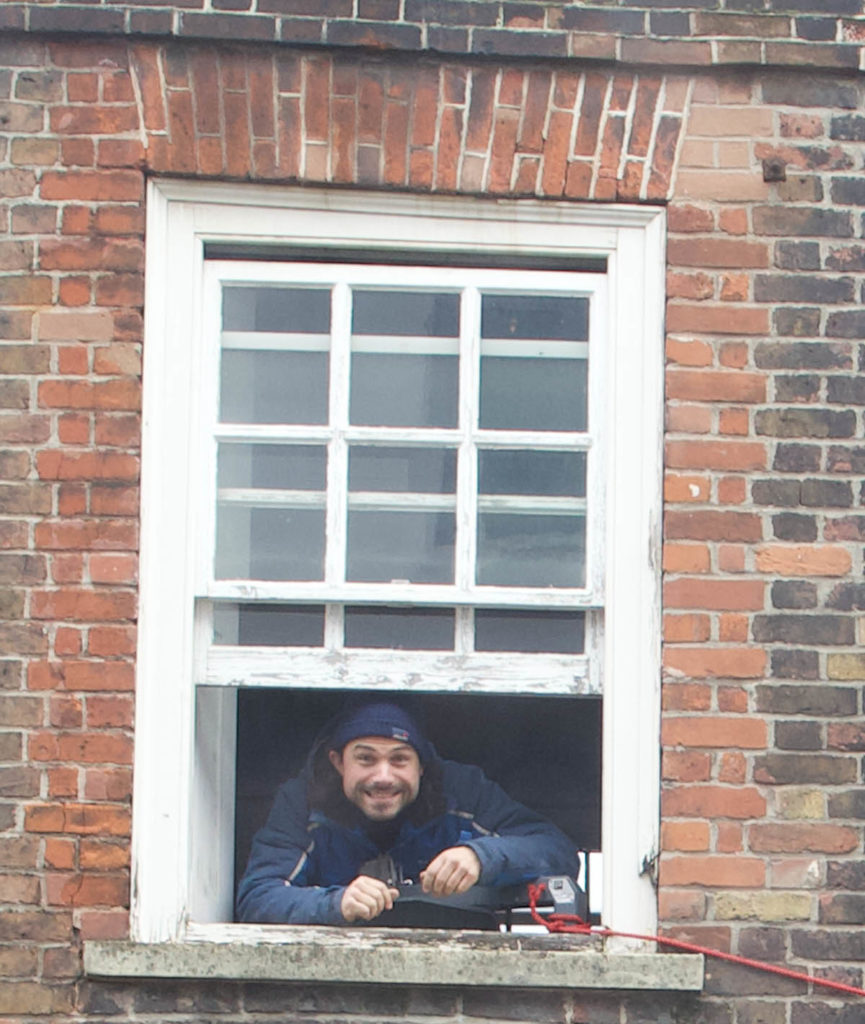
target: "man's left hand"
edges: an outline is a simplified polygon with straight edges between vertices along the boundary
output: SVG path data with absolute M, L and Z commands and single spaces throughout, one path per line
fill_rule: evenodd
M 471 848 L 464 846 L 456 846 L 444 850 L 435 857 L 420 875 L 420 880 L 424 892 L 440 897 L 463 893 L 476 884 L 480 876 L 481 866 L 478 857 Z

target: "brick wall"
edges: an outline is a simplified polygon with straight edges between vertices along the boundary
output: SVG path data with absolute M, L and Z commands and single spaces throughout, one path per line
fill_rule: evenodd
M 864 597 L 862 583 L 865 337 L 861 81 L 836 75 L 743 69 L 682 73 L 514 62 L 432 61 L 199 43 L 21 37 L 0 40 L 0 288 L 0 798 L 0 1015 L 211 1020 L 470 1018 L 632 1024 L 678 1020 L 708 1024 L 852 1024 L 862 1007 L 808 993 L 801 984 L 711 963 L 703 997 L 414 990 L 223 984 L 101 984 L 79 980 L 81 940 L 126 935 L 137 526 L 144 174 L 150 170 L 212 177 L 669 203 L 663 846 L 659 901 L 664 928 L 678 936 L 862 984 L 865 871 L 862 843 L 862 699 L 865 659 L 857 647 Z
M 574 58 L 590 61 L 620 61 L 628 64 L 729 65 L 804 65 L 853 70 L 861 66 L 861 46 L 865 33 L 862 0 L 612 0 L 566 3 L 543 0 L 181 0 L 40 0 L 9 0 L 0 7 L 0 29 L 99 35 L 166 36 L 412 51 L 511 57 Z

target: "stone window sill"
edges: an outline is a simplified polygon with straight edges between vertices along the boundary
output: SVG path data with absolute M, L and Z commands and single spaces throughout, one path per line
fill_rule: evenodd
M 576 936 L 511 935 L 426 930 L 348 929 L 278 926 L 222 926 L 218 940 L 207 937 L 207 929 L 183 942 L 88 941 L 84 949 L 85 974 L 94 978 L 128 978 L 227 979 L 240 980 L 541 988 L 702 991 L 704 966 L 702 955 L 666 955 L 646 951 L 604 952 L 600 940 Z

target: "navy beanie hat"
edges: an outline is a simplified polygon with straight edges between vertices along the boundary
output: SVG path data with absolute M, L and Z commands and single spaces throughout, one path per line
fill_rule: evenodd
M 330 749 L 342 750 L 348 742 L 366 736 L 372 736 L 398 740 L 409 744 L 415 749 L 422 764 L 431 759 L 431 748 L 416 722 L 410 714 L 398 705 L 387 702 L 377 702 L 363 705 L 344 715 L 337 724 L 329 743 Z

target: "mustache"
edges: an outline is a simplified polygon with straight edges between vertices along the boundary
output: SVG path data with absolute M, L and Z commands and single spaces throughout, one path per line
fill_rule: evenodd
M 403 792 L 405 787 L 400 785 L 382 784 L 374 784 L 369 786 L 364 787 L 364 791 L 372 795 L 394 795 Z

